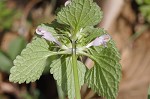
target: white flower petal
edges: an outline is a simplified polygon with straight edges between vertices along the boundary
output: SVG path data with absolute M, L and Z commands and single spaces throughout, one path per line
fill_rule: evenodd
M 66 1 L 64 5 L 66 6 L 71 4 L 71 1 L 69 0 L 67 1 Z
M 98 46 L 102 45 L 103 41 L 101 38 L 97 38 L 94 40 L 92 45 L 94 46 Z
M 55 39 L 49 32 L 45 32 L 43 36 L 43 38 L 45 38 L 47 40 L 54 42 L 55 40 Z

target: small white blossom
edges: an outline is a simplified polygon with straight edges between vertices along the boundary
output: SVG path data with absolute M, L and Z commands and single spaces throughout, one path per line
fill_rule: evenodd
M 66 6 L 71 4 L 71 0 L 67 0 L 69 1 L 66 1 L 64 5 Z
M 106 43 L 111 39 L 110 35 L 106 34 L 105 34 L 101 36 L 99 37 L 98 37 L 86 46 L 88 48 L 92 46 L 96 46 L 105 45 L 103 46 L 107 47 Z
M 36 32 L 37 34 L 42 36 L 42 38 L 46 39 L 46 40 L 54 42 L 60 46 L 61 46 L 61 44 L 52 34 L 41 27 L 37 27 Z

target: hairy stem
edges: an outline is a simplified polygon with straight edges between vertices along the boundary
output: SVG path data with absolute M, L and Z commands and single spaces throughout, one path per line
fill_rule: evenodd
M 75 93 L 76 99 L 81 99 L 80 91 L 79 80 L 78 71 L 77 62 L 76 49 L 76 43 L 74 40 L 72 43 L 72 59 L 73 67 L 74 81 L 75 89 Z

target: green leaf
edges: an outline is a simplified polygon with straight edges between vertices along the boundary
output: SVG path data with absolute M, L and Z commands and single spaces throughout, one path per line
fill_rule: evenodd
M 149 86 L 148 93 L 148 99 L 150 99 L 150 88 Z
M 150 99 L 150 86 L 148 89 L 148 99 Z
M 150 6 L 150 5 L 142 5 L 144 6 L 140 6 L 140 10 L 142 14 L 149 23 L 150 21 L 150 8 L 149 10 Z
M 150 94 L 150 87 L 149 85 L 148 94 L 149 96 Z
M 146 4 L 150 4 L 150 0 L 144 0 L 145 5 Z
M 136 0 L 136 1 L 139 5 L 146 4 L 146 5 L 150 4 L 150 0 Z
M 68 94 L 68 98 L 70 99 L 74 99 L 75 97 L 75 93 L 74 78 L 73 73 L 72 62 L 72 58 L 70 57 L 67 58 L 63 57 L 62 58 L 52 61 L 54 62 L 50 65 L 51 69 L 50 68 L 51 75 L 52 73 L 54 77 L 57 82 L 58 85 L 61 86 L 63 91 Z M 79 80 L 80 88 L 84 83 L 84 78 L 86 70 L 86 69 L 83 63 L 79 61 L 77 61 L 78 70 Z
M 106 45 L 109 47 L 102 47 L 104 46 L 90 48 L 88 52 L 93 58 L 93 60 L 95 63 L 94 67 L 86 72 L 85 81 L 88 85 L 91 88 L 100 95 L 107 98 L 108 99 L 116 99 L 116 97 L 118 92 L 118 88 L 121 77 L 121 66 L 119 62 L 120 58 L 120 56 L 117 50 L 113 41 L 112 40 Z
M 54 20 L 51 24 L 45 24 L 48 26 L 52 27 L 56 30 L 58 30 L 55 32 L 59 33 L 58 32 L 62 32 L 59 34 L 64 34 L 64 32 L 69 31 L 70 27 L 67 25 L 61 24 L 56 21 L 58 20 Z M 60 31 L 60 30 L 61 30 L 62 31 Z
M 1 51 L 0 52 L 0 70 L 4 71 L 5 72 L 9 73 L 10 69 L 12 66 L 13 65 L 12 62 L 8 57 L 8 56 Z
M 79 35 L 78 37 L 79 41 L 78 42 L 77 47 L 81 47 L 85 46 L 89 43 L 93 41 L 95 38 L 99 37 L 104 34 L 106 34 L 106 31 L 104 29 L 91 27 L 92 26 L 88 26 L 86 27 L 85 27 Z
M 142 0 L 136 0 L 136 2 L 140 5 L 145 1 Z
M 52 65 L 52 61 L 57 59 L 57 56 L 51 56 L 47 58 L 45 69 L 44 68 L 43 74 L 49 74 L 50 66 L 51 63 Z
M 1 0 L 0 3 L 0 13 L 1 11 L 0 16 L 0 28 L 4 30 L 6 29 L 7 31 L 9 28 L 9 31 L 11 27 L 14 20 L 14 17 L 15 19 L 18 18 L 18 14 L 20 17 L 19 12 L 19 10 L 13 9 L 10 8 L 5 5 L 7 5 L 7 1 L 5 0 Z
M 61 9 L 59 13 L 58 11 L 57 19 L 59 23 L 64 24 L 71 26 L 71 28 L 72 28 L 74 32 L 78 32 L 81 28 L 83 28 L 87 26 L 92 26 L 98 24 L 102 17 L 102 11 L 101 13 L 100 9 L 96 3 L 93 3 L 93 0 L 72 0 L 71 5 L 68 5 L 68 6 Z
M 45 40 L 41 38 L 38 38 L 34 40 L 29 44 L 27 46 L 21 53 L 21 55 L 17 56 L 15 60 L 14 61 L 14 65 L 11 69 L 10 72 L 11 73 L 9 79 L 11 82 L 15 82 L 16 84 L 16 82 L 23 83 L 26 81 L 26 83 L 33 82 L 40 78 L 40 76 L 41 76 L 46 64 L 46 59 L 53 54 L 50 50 L 49 52 L 49 46 Z
M 8 51 L 7 52 L 11 59 L 14 60 L 16 56 L 20 54 L 21 52 L 25 47 L 27 43 L 25 39 L 22 37 L 20 36 L 15 39 L 16 40 L 11 41 L 11 42 L 8 47 Z

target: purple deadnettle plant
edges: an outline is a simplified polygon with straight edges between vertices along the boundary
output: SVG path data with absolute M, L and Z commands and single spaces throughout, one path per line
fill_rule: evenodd
M 101 21 L 102 17 L 102 12 L 97 4 L 91 0 L 68 0 L 65 4 L 57 14 L 56 20 L 55 20 L 50 24 L 42 24 L 37 27 L 36 30 L 35 36 L 31 43 L 29 43 L 23 51 L 18 55 L 14 61 L 14 65 L 11 69 L 9 79 L 12 82 L 21 84 L 25 82 L 28 83 L 33 82 L 39 79 L 42 74 L 45 67 L 47 61 L 53 62 L 50 65 L 50 73 L 53 74 L 54 79 L 57 81 L 57 85 L 59 85 L 68 97 L 70 99 L 81 99 L 80 91 L 82 84 L 87 84 L 89 88 L 90 88 L 99 95 L 108 99 L 116 99 L 118 92 L 118 88 L 121 77 L 121 66 L 119 62 L 120 60 L 120 55 L 116 47 L 114 42 L 110 36 L 104 29 L 93 27 Z M 82 58 L 86 56 L 94 62 L 94 66 L 89 70 L 82 61 Z M 49 59 L 50 56 L 57 56 L 55 60 L 53 59 Z

